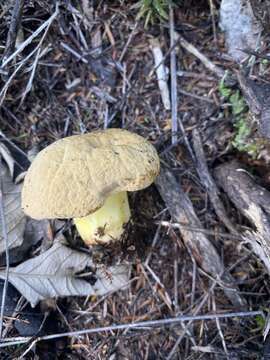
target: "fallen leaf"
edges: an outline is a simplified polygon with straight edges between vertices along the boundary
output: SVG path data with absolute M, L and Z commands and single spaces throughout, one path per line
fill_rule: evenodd
M 13 178 L 14 172 L 14 167 L 15 163 L 14 159 L 11 154 L 9 149 L 2 143 L 0 141 L 0 153 L 2 158 L 3 158 L 7 165 L 8 166 L 11 178 Z
M 2 161 L 0 168 L 0 173 L 2 185 L 3 198 L 4 214 L 7 229 L 8 241 L 8 245 L 9 249 L 17 247 L 21 245 L 23 241 L 23 236 L 25 228 L 26 222 L 26 218 L 21 208 L 21 184 L 13 184 L 10 168 L 11 164 L 9 159 L 9 170 Z M 2 226 L 0 221 L 0 254 L 5 251 L 5 242 L 3 238 L 2 231 Z M 0 150 L 2 157 L 4 153 Z
M 9 255 L 10 264 L 17 263 L 23 260 L 26 252 L 41 239 L 43 235 L 41 232 L 41 222 L 27 218 L 21 208 L 21 194 L 22 184 L 18 183 L 19 176 L 13 182 L 15 161 L 9 149 L 4 144 L 0 142 L 0 160 L 3 160 L 0 166 L 0 171 L 1 183 L 3 194 L 4 218 L 7 228 Z M 2 232 L 2 225 L 0 220 L 0 266 L 4 266 L 6 264 L 5 253 L 5 243 Z
M 16 267 L 10 268 L 9 275 L 9 282 L 30 302 L 33 308 L 40 300 L 51 298 L 67 296 L 76 296 L 103 295 L 107 293 L 123 287 L 127 284 L 129 277 L 129 268 L 124 265 L 114 266 L 105 270 L 99 269 L 91 278 L 91 283 L 82 277 L 82 272 L 88 270 L 93 267 L 93 262 L 91 258 L 88 254 L 74 250 L 57 241 L 50 249 L 38 256 L 24 262 Z M 0 273 L 0 278 L 5 279 L 5 272 L 3 269 Z

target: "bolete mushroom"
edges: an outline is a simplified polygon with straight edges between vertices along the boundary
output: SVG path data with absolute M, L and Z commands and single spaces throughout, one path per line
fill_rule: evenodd
M 138 135 L 122 129 L 109 129 L 102 131 L 97 131 L 87 134 L 71 136 L 57 141 L 42 150 L 33 161 L 25 177 L 22 193 L 22 207 L 26 214 L 35 219 L 74 218 L 74 222 L 83 241 L 88 245 L 119 240 L 131 215 L 126 191 L 136 191 L 145 188 L 151 184 L 159 173 L 159 159 L 155 148 L 145 139 Z

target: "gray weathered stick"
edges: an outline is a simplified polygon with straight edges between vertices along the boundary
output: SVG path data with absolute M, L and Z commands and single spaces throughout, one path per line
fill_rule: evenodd
M 228 230 L 234 234 L 238 234 L 234 226 L 227 216 L 226 211 L 220 198 L 219 191 L 214 180 L 209 171 L 208 168 L 201 140 L 200 135 L 197 129 L 194 129 L 192 133 L 193 142 L 193 146 L 195 153 L 197 162 L 196 165 L 197 172 L 203 185 L 204 185 L 216 214 L 221 222 L 226 226 Z
M 237 74 L 238 82 L 249 109 L 254 121 L 254 118 L 257 122 L 257 126 L 261 136 L 265 138 L 270 138 L 270 122 L 269 124 L 270 108 L 269 100 L 270 92 L 270 86 L 268 83 L 255 81 L 247 77 L 240 71 Z
M 177 85 L 176 64 L 176 51 L 174 45 L 174 14 L 172 5 L 170 5 L 170 46 L 172 50 L 171 49 L 170 58 L 170 62 L 171 84 L 171 97 L 172 129 L 172 144 L 175 144 L 177 141 L 178 119 L 177 109 L 178 105 L 177 96 Z
M 162 52 L 160 43 L 158 38 L 154 38 L 150 40 L 150 45 L 154 59 L 156 72 L 157 79 L 162 101 L 165 109 L 170 111 L 171 107 L 171 104 L 169 90 L 167 82 L 166 70 L 163 61 L 164 56 Z
M 270 194 L 268 191 L 257 184 L 249 173 L 236 161 L 231 161 L 233 162 L 226 163 L 216 168 L 215 173 L 218 182 L 239 211 L 250 220 L 255 227 L 257 231 L 249 231 L 244 234 L 243 239 L 247 241 L 252 246 L 253 250 L 265 265 L 270 274 Z
M 65 337 L 79 336 L 80 335 L 98 333 L 108 331 L 112 331 L 130 329 L 135 329 L 146 328 L 150 329 L 153 327 L 162 327 L 176 325 L 183 321 L 193 321 L 200 320 L 198 321 L 214 320 L 217 318 L 222 319 L 238 317 L 249 317 L 260 316 L 264 317 L 263 311 L 251 311 L 249 312 L 237 312 L 217 314 L 199 315 L 194 316 L 192 315 L 186 315 L 180 316 L 173 318 L 169 318 L 157 320 L 151 320 L 147 321 L 135 322 L 124 324 L 116 324 L 104 327 L 93 328 L 74 331 L 62 333 L 47 335 L 34 339 L 33 342 L 36 343 L 43 340 L 50 340 Z M 5 339 L 5 342 L 0 344 L 0 348 L 16 345 L 24 343 L 31 341 L 31 337 L 21 337 L 17 338 Z

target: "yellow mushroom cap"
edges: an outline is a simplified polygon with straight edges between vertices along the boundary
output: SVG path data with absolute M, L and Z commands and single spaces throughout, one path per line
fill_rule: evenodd
M 92 213 L 101 207 L 109 195 L 124 191 L 137 191 L 150 185 L 155 179 L 159 172 L 160 163 L 158 155 L 154 147 L 145 139 L 138 135 L 122 129 L 107 129 L 86 134 L 72 136 L 59 140 L 45 148 L 37 155 L 26 174 L 22 191 L 22 207 L 25 213 L 34 219 L 43 219 L 83 217 Z

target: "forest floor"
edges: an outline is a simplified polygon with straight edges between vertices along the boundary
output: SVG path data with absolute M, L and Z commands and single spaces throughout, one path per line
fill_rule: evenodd
M 262 359 L 268 348 L 262 337 L 266 319 L 256 311 L 264 311 L 266 315 L 270 300 L 270 284 L 267 269 L 241 235 L 252 227 L 251 223 L 235 205 L 232 199 L 216 184 L 215 170 L 234 159 L 251 172 L 261 186 L 270 190 L 270 174 L 266 156 L 261 157 L 248 154 L 241 133 L 243 127 L 237 120 L 222 84 L 222 74 L 235 73 L 240 68 L 228 55 L 223 34 L 219 27 L 219 1 L 182 1 L 174 7 L 174 30 L 181 37 L 171 49 L 170 20 L 156 19 L 145 28 L 144 18 L 137 19 L 138 9 L 133 1 L 60 1 L 58 7 L 50 1 L 37 1 L 25 0 L 16 40 L 16 48 L 34 33 L 31 40 L 1 71 L 1 90 L 0 127 L 2 140 L 7 144 L 14 144 L 25 153 L 36 152 L 60 138 L 104 128 L 123 128 L 142 135 L 157 148 L 163 168 L 167 171 L 164 178 L 143 191 L 129 194 L 134 225 L 129 243 L 128 259 L 132 266 L 131 280 L 127 289 L 100 297 L 69 297 L 37 309 L 37 313 L 48 314 L 47 319 L 37 334 L 43 335 L 145 321 L 190 316 L 190 320 L 170 325 L 160 324 L 131 329 L 115 329 L 39 342 L 29 350 L 30 343 L 1 349 L 1 359 L 18 358 L 26 351 L 25 359 L 145 359 Z M 168 71 L 168 85 L 171 92 L 172 50 L 176 56 L 177 108 L 166 109 L 159 89 L 153 55 L 153 39 L 158 39 L 163 55 L 162 63 Z M 12 10 L 11 2 L 0 5 L 0 56 L 9 56 L 15 52 L 14 48 L 7 54 L 6 41 L 11 22 Z M 174 209 L 169 193 L 178 186 L 193 207 L 182 216 L 173 213 Z M 252 64 L 252 79 L 270 80 L 268 62 L 256 57 Z M 214 71 L 188 50 L 183 38 L 216 66 Z M 8 318 L 4 322 L 5 338 L 21 336 Z M 74 236 L 75 230 L 71 222 L 67 222 L 62 230 L 68 240 Z M 213 199 L 214 191 L 223 207 L 219 215 Z M 17 160 L 25 171 L 28 164 L 17 153 Z M 28 259 L 39 251 L 39 244 L 27 253 Z M 206 170 L 214 183 L 207 183 L 202 173 Z M 235 81 L 230 88 L 237 93 L 239 86 Z M 52 238 L 56 232 L 52 223 L 50 229 Z M 227 273 L 227 282 L 222 280 L 222 273 Z M 17 319 L 24 315 L 23 311 L 17 314 Z M 242 111 L 243 117 L 248 116 L 248 111 Z M 269 40 L 269 34 L 263 33 L 263 37 Z M 238 102 L 242 103 L 242 96 L 238 94 Z M 43 31 L 36 32 L 44 24 Z M 206 320 L 201 315 L 210 315 Z M 236 313 L 230 317 L 222 316 Z

